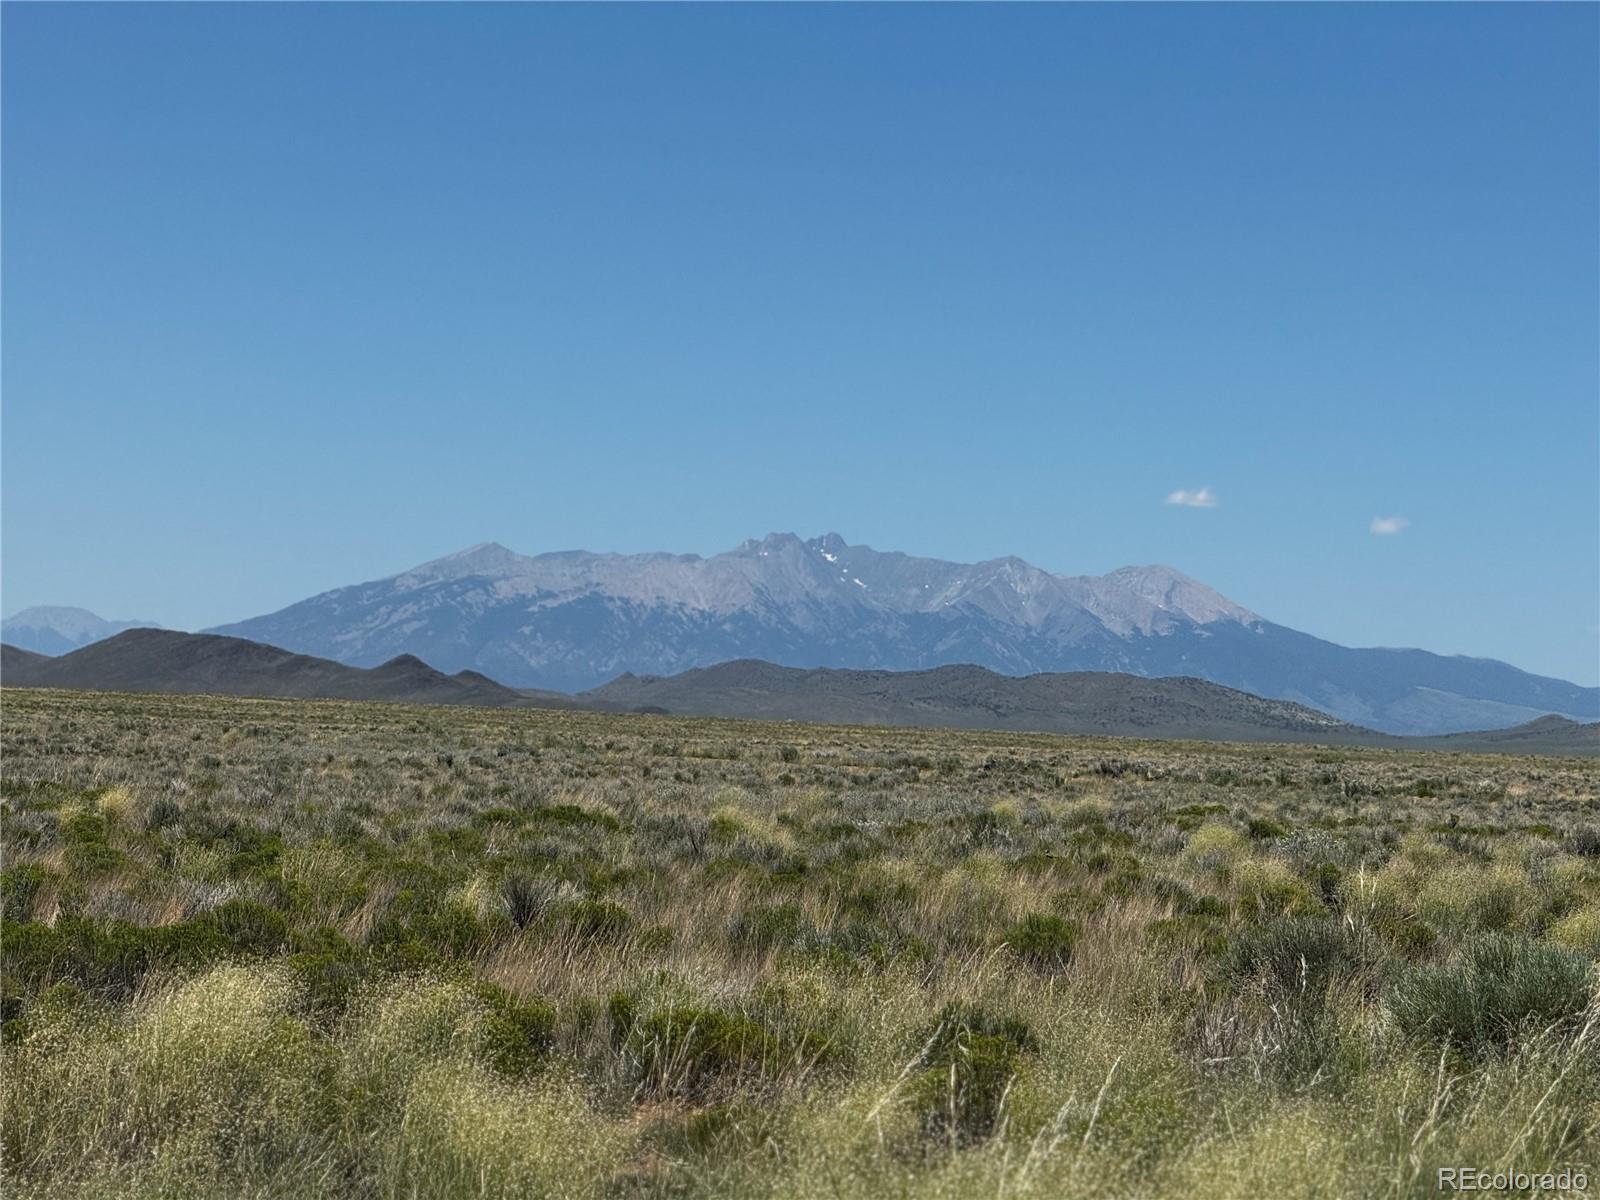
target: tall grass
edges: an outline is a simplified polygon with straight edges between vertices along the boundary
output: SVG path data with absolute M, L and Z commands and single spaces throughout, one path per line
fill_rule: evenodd
M 1600 1171 L 1599 860 L 1588 846 L 1600 773 L 1591 762 L 1075 740 L 1050 737 L 259 701 L 6 692 L 0 893 L 0 1159 L 7 1196 L 550 1197 L 1343 1197 L 1432 1195 L 1438 1166 Z

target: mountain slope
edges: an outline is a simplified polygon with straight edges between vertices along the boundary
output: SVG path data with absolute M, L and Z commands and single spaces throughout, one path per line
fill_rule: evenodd
M 690 671 L 668 678 L 624 676 L 578 698 L 607 707 L 666 710 L 675 715 L 711 715 L 833 723 L 858 723 L 1223 740 L 1350 741 L 1373 735 L 1304 706 L 1261 698 L 1198 679 L 1142 677 L 1088 672 L 1011 677 L 968 664 L 915 672 L 788 668 L 748 659 Z
M 1600 723 L 1581 724 L 1550 716 L 1513 729 L 1426 738 L 1400 738 L 1353 726 L 1292 702 L 1269 700 L 1193 678 L 1157 678 L 1089 672 L 1010 677 L 966 664 L 912 672 L 788 668 L 746 659 L 663 678 L 625 675 L 581 696 L 514 691 L 470 670 L 448 676 L 407 655 L 369 669 L 354 668 L 241 639 L 137 629 L 55 659 L 0 643 L 0 684 L 96 690 L 588 709 L 606 712 L 653 711 L 679 715 L 1049 732 L 1158 738 L 1291 742 L 1526 754 L 1600 755 Z
M 0 623 L 0 641 L 28 651 L 52 656 L 60 655 L 132 628 L 158 628 L 157 623 L 146 621 L 108 621 L 85 609 L 60 606 L 39 606 L 23 610 Z
M 385 579 L 334 589 L 274 613 L 214 630 L 366 667 L 409 652 L 449 670 L 474 669 L 513 686 L 581 692 L 623 673 L 668 675 L 733 659 L 754 658 L 788 666 L 905 671 L 971 662 L 1007 675 L 1091 671 L 1202 678 L 1230 687 L 1316 707 L 1352 723 L 1396 733 L 1436 734 L 1519 723 L 1551 712 L 1589 721 L 1600 715 L 1600 690 L 1535 676 L 1491 660 L 1446 657 L 1415 650 L 1349 649 L 1273 623 L 1169 567 L 1130 567 L 1099 577 L 1058 577 L 1013 557 L 965 565 L 848 544 L 835 533 L 804 541 L 792 534 L 774 534 L 719 555 L 551 553 L 528 557 L 488 542 Z
M 600 709 L 838 724 L 879 724 L 1204 740 L 1292 742 L 1482 753 L 1600 756 L 1600 723 L 1581 724 L 1552 715 L 1509 729 L 1465 732 L 1428 738 L 1391 735 L 1352 725 L 1292 702 L 1270 700 L 1194 678 L 1156 678 L 1088 672 L 1009 677 L 974 666 L 950 666 L 917 673 L 784 668 L 757 661 L 737 661 L 666 677 L 623 676 L 576 698 Z
M 51 661 L 50 657 L 6 643 L 0 643 L 0 682 L 5 682 L 8 676 L 14 676 L 19 679 L 25 676 L 31 671 L 39 668 Z
M 449 677 L 411 656 L 401 656 L 372 669 L 361 669 L 236 638 L 144 629 L 127 631 L 57 658 L 45 658 L 6 646 L 0 677 L 6 685 L 77 688 L 111 691 L 220 694 L 246 696 L 400 701 L 414 703 L 498 706 L 535 704 L 538 700 L 480 677 Z
M 1559 716 L 1547 716 L 1512 728 L 1464 733 L 1415 740 L 1414 744 L 1421 748 L 1472 751 L 1492 750 L 1516 753 L 1560 755 L 1600 755 L 1600 722 L 1578 723 Z

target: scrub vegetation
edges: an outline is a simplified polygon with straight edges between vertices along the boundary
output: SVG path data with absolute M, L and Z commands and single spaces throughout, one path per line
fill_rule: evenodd
M 0 1154 L 7 1197 L 1359 1197 L 1436 1195 L 1437 1167 L 1600 1172 L 1600 764 L 1592 760 L 1117 740 L 321 702 L 5 690 L 4 694 Z

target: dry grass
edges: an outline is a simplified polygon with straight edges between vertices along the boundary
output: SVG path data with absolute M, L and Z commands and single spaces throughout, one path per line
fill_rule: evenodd
M 3 719 L 3 1086 L 0 1137 L 8 1196 L 1338 1196 L 1432 1196 L 1439 1165 L 1600 1170 L 1600 1059 L 1594 964 L 1600 950 L 1600 766 L 1587 761 L 818 727 L 631 716 L 5 691 Z

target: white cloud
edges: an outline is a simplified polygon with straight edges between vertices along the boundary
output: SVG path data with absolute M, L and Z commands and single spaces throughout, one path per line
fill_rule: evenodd
M 1369 527 L 1370 534 L 1384 536 L 1397 535 L 1409 526 L 1408 518 L 1401 516 L 1389 516 L 1387 517 L 1373 517 Z
M 1195 490 L 1179 489 L 1168 494 L 1165 504 L 1199 508 L 1216 508 L 1219 502 L 1217 496 L 1208 485 Z

